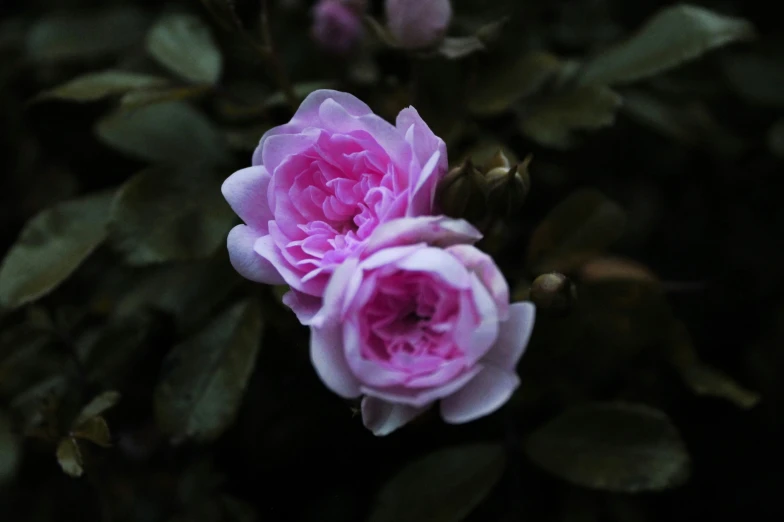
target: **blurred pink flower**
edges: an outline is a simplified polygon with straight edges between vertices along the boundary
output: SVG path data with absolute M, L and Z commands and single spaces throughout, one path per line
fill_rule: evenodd
M 445 143 L 433 134 L 414 108 L 402 109 L 394 126 L 374 114 L 368 106 L 350 94 L 320 89 L 307 97 L 289 123 L 276 127 L 264 134 L 253 156 L 252 166 L 234 173 L 224 183 L 222 189 L 225 198 L 244 223 L 231 231 L 227 240 L 231 263 L 239 273 L 250 280 L 271 284 L 288 284 L 292 289 L 283 299 L 305 325 L 320 305 L 323 292 L 334 269 L 360 247 L 378 225 L 398 217 L 432 215 L 436 185 L 448 169 Z
M 450 423 L 468 422 L 493 412 L 505 403 L 520 383 L 515 368 L 528 342 L 534 324 L 535 308 L 531 302 L 510 303 L 507 283 L 491 258 L 468 243 L 476 241 L 481 235 L 465 221 L 438 217 L 396 219 L 379 226 L 366 244 L 362 252 L 346 261 L 335 271 L 326 289 L 323 306 L 311 321 L 311 357 L 317 373 L 329 388 L 344 398 L 364 396 L 361 409 L 364 424 L 377 435 L 387 435 L 439 401 L 442 419 Z
M 364 33 L 362 15 L 365 9 L 365 0 L 319 0 L 313 11 L 314 19 L 312 29 L 313 38 L 325 49 L 338 54 L 343 54 L 352 50 L 361 39 Z
M 390 31 L 400 46 L 410 49 L 424 48 L 435 45 L 444 37 L 451 21 L 452 9 L 450 0 L 386 0 L 385 5 L 387 25 Z

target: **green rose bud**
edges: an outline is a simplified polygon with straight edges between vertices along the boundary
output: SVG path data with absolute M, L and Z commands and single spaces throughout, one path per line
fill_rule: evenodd
M 487 212 L 487 186 L 485 177 L 473 164 L 468 158 L 462 165 L 450 171 L 439 184 L 437 191 L 437 200 L 443 213 L 454 218 L 462 218 L 474 224 L 479 223 L 484 217 Z
M 490 206 L 499 216 L 508 217 L 513 215 L 519 210 L 529 193 L 531 184 L 528 169 L 532 157 L 528 156 L 521 164 L 510 166 L 501 152 L 490 161 L 496 165 L 487 171 L 486 176 L 488 191 L 488 201 Z

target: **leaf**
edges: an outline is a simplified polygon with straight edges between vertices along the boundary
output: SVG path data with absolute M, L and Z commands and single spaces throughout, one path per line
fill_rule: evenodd
M 70 437 L 67 437 L 62 439 L 58 445 L 56 452 L 56 456 L 59 464 L 64 472 L 72 477 L 79 477 L 84 473 L 82 455 L 80 449 L 76 440 Z
M 110 322 L 96 331 L 89 331 L 77 340 L 76 352 L 91 382 L 106 387 L 119 386 L 135 376 L 136 366 L 149 350 L 149 346 L 145 342 L 149 332 L 151 322 L 146 314 L 142 311 L 134 316 Z M 159 282 L 158 288 L 161 293 L 168 290 L 167 282 Z M 138 282 L 137 278 L 128 282 L 129 288 L 133 288 Z
M 141 159 L 153 162 L 168 162 L 181 163 L 185 161 L 215 164 L 225 160 L 227 151 L 221 135 L 204 115 L 186 103 L 180 102 L 169 102 L 147 106 L 131 111 L 120 110 L 100 120 L 96 127 L 97 136 L 106 144 L 122 152 Z
M 165 14 L 156 22 L 147 35 L 146 44 L 148 52 L 162 65 L 184 79 L 193 83 L 216 84 L 220 76 L 222 67 L 222 56 L 214 40 L 209 27 L 196 15 L 180 13 L 178 14 Z
M 126 260 L 132 265 L 141 265 L 171 261 L 207 258 L 225 243 L 225 238 L 235 219 L 230 208 L 221 195 L 219 182 L 193 168 L 182 167 L 178 168 L 151 168 L 136 175 L 120 188 L 113 204 L 109 226 L 112 244 L 125 254 Z
M 73 424 L 74 429 L 95 417 L 101 415 L 108 410 L 115 406 L 121 397 L 120 393 L 116 391 L 107 391 L 97 396 L 84 407 Z
M 513 64 L 504 63 L 481 71 L 477 75 L 481 80 L 469 95 L 468 104 L 469 111 L 473 114 L 481 116 L 488 116 L 502 113 L 519 100 L 537 93 L 556 80 L 563 70 L 564 64 L 554 55 L 544 52 L 532 52 L 520 56 Z
M 619 257 L 607 256 L 590 260 L 583 265 L 580 270 L 580 277 L 583 282 L 598 282 L 616 280 L 622 280 L 646 282 L 651 283 L 658 283 L 659 281 L 655 274 L 646 266 L 634 260 Z
M 32 60 L 42 62 L 97 58 L 119 52 L 141 40 L 146 24 L 146 19 L 142 12 L 137 9 L 129 7 L 112 7 L 93 10 L 89 13 L 60 13 L 48 15 L 38 20 L 31 28 L 26 41 L 27 54 Z
M 111 434 L 106 420 L 102 416 L 97 416 L 89 419 L 80 424 L 71 431 L 70 435 L 77 439 L 87 440 L 102 447 L 111 447 Z
M 581 189 L 572 194 L 549 213 L 536 229 L 531 238 L 528 249 L 527 264 L 532 273 L 537 274 L 553 271 L 567 272 L 577 267 L 609 246 L 622 235 L 626 220 L 625 212 L 616 204 L 594 189 Z
M 487 444 L 474 444 L 445 448 L 427 455 L 407 465 L 382 487 L 370 517 L 370 522 L 458 522 L 466 518 L 484 499 L 492 490 L 502 475 L 505 465 L 505 454 L 502 446 Z
M 733 54 L 724 58 L 721 62 L 723 71 L 727 78 L 731 87 L 747 102 L 759 107 L 784 108 L 784 93 L 780 87 L 784 82 L 784 66 L 779 59 L 757 54 Z
M 86 102 L 99 100 L 111 96 L 123 94 L 127 92 L 164 86 L 169 82 L 165 79 L 149 75 L 116 70 L 108 70 L 99 72 L 90 73 L 76 78 L 62 85 L 43 92 L 37 96 L 35 100 L 58 99 L 79 102 Z
M 769 128 L 767 136 L 767 144 L 770 151 L 776 157 L 784 159 L 784 120 L 779 120 Z
M 198 334 L 173 349 L 165 360 L 161 378 L 155 390 L 154 403 L 158 425 L 176 443 L 188 438 L 200 442 L 207 442 L 218 438 L 234 420 L 243 397 L 244 392 L 254 368 L 262 331 L 261 308 L 253 301 L 243 301 L 219 316 Z
M 10 419 L 0 410 L 0 486 L 14 477 L 19 461 L 19 453 L 20 447 L 18 439 L 12 430 Z
M 186 87 L 179 87 L 159 89 L 132 91 L 127 93 L 121 98 L 120 105 L 123 110 L 131 110 L 155 104 L 167 102 L 182 101 L 189 99 L 201 97 L 209 92 L 204 86 L 190 86 Z
M 659 491 L 680 485 L 686 481 L 690 472 L 690 459 L 680 435 L 665 413 L 641 404 L 613 403 L 593 403 L 569 410 L 533 433 L 524 447 L 529 458 L 551 474 L 580 486 L 607 491 L 631 493 L 646 491 Z
M 71 275 L 86 258 L 102 243 L 106 236 L 106 226 L 112 194 L 103 192 L 61 203 L 41 212 L 30 220 L 25 226 L 0 267 L 0 306 L 15 308 L 38 299 L 51 291 Z
M 590 86 L 551 96 L 541 103 L 534 106 L 529 113 L 520 113 L 520 128 L 523 133 L 543 145 L 564 150 L 574 144 L 573 132 L 579 130 L 594 130 L 613 125 L 615 121 L 615 114 L 622 104 L 622 97 L 605 86 Z
M 671 359 L 686 384 L 696 395 L 720 398 L 731 402 L 742 409 L 752 409 L 761 399 L 760 395 L 745 388 L 740 385 L 722 371 L 704 363 L 700 359 L 695 349 L 687 328 L 683 322 L 677 322 L 672 326 L 671 353 Z
M 482 41 L 477 36 L 469 36 L 465 37 L 447 37 L 442 40 L 436 52 L 445 58 L 454 60 L 462 58 L 486 49 Z
M 652 76 L 696 58 L 709 51 L 736 41 L 751 39 L 756 35 L 752 24 L 746 20 L 722 15 L 700 7 L 688 4 L 680 4 L 660 10 L 630 39 L 604 52 L 586 63 L 578 79 L 578 85 L 607 85 L 628 83 Z

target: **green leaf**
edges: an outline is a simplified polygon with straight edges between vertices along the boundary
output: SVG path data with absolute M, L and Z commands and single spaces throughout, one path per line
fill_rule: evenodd
M 564 64 L 554 55 L 544 52 L 537 51 L 521 55 L 513 64 L 505 63 L 482 70 L 476 75 L 481 79 L 474 90 L 469 93 L 468 106 L 470 113 L 481 116 L 488 116 L 503 113 L 519 100 L 537 93 L 556 80 L 564 69 Z
M 532 273 L 537 274 L 553 271 L 568 272 L 595 256 L 619 238 L 623 232 L 626 220 L 625 212 L 615 203 L 595 189 L 581 189 L 572 194 L 549 213 L 534 231 L 528 247 L 527 264 Z
M 242 400 L 247 385 L 254 368 L 262 331 L 261 309 L 257 303 L 249 300 L 237 304 L 219 316 L 194 337 L 173 348 L 164 363 L 161 379 L 156 387 L 154 401 L 156 418 L 159 426 L 176 443 L 186 439 L 192 439 L 198 442 L 207 442 L 218 438 L 234 420 Z
M 608 491 L 632 493 L 646 491 L 659 491 L 680 485 L 686 481 L 690 472 L 690 459 L 680 435 L 665 413 L 641 404 L 611 403 L 593 403 L 572 409 L 553 420 L 533 433 L 525 444 L 525 451 L 530 459 L 550 473 L 579 486 Z
M 784 91 L 781 87 L 784 83 L 784 67 L 780 58 L 776 59 L 757 54 L 736 54 L 725 57 L 722 61 L 722 67 L 731 87 L 747 102 L 759 107 L 784 108 Z
M 107 391 L 97 396 L 84 407 L 73 424 L 74 428 L 75 428 L 93 418 L 102 414 L 117 404 L 121 397 L 120 393 L 116 391 Z
M 434 452 L 410 463 L 385 484 L 378 496 L 370 518 L 370 522 L 458 522 L 466 518 L 484 499 L 492 490 L 502 475 L 505 465 L 505 454 L 501 445 L 475 444 L 451 447 Z
M 12 247 L 0 267 L 0 305 L 12 308 L 34 301 L 50 292 L 71 275 L 86 258 L 102 243 L 106 236 L 106 229 L 112 193 L 99 193 L 59 204 L 38 214 L 25 225 L 17 241 Z
M 608 87 L 592 86 L 549 96 L 542 102 L 533 106 L 528 113 L 525 109 L 519 113 L 521 132 L 543 145 L 564 150 L 574 145 L 575 141 L 573 133 L 579 130 L 594 130 L 614 125 L 616 112 L 622 104 L 622 98 Z
M 736 41 L 745 40 L 755 37 L 755 30 L 752 24 L 746 20 L 722 15 L 694 5 L 681 4 L 661 10 L 655 15 L 630 39 L 602 53 L 585 64 L 578 79 L 579 85 L 606 85 L 627 83 L 647 78 L 696 58 L 709 51 Z
M 462 58 L 486 49 L 482 41 L 477 36 L 468 36 L 466 37 L 448 37 L 443 39 L 437 50 L 438 54 L 448 59 L 454 60 Z
M 75 438 L 67 437 L 62 439 L 58 445 L 56 452 L 56 456 L 59 464 L 64 472 L 74 478 L 80 477 L 84 473 L 82 453 Z
M 216 84 L 220 76 L 222 67 L 222 56 L 214 40 L 209 27 L 199 18 L 194 14 L 164 14 L 154 25 L 148 33 L 146 41 L 147 50 L 159 63 L 187 81 L 199 84 Z
M 197 169 L 184 166 L 180 168 L 155 167 L 139 173 L 122 186 L 118 192 L 111 211 L 110 231 L 112 244 L 125 254 L 126 260 L 133 265 L 141 265 L 171 261 L 207 258 L 225 243 L 225 238 L 235 219 L 231 209 L 222 197 L 219 181 L 211 178 Z
M 79 102 L 89 102 L 116 95 L 120 95 L 132 91 L 161 87 L 166 85 L 168 80 L 158 77 L 144 74 L 115 70 L 107 70 L 88 74 L 78 77 L 62 85 L 43 92 L 37 96 L 35 100 L 56 99 Z
M 140 313 L 131 317 L 124 317 L 119 320 L 110 322 L 98 330 L 89 331 L 77 340 L 76 350 L 90 381 L 105 387 L 114 387 L 125 383 L 127 379 L 133 378 L 134 370 L 140 359 L 144 357 L 150 348 L 145 342 L 150 329 L 150 319 L 145 315 Z M 162 293 L 168 290 L 168 282 L 160 281 L 157 289 Z M 128 282 L 129 288 L 133 288 L 139 281 L 131 278 Z
M 204 86 L 199 85 L 197 86 L 179 87 L 147 90 L 143 90 L 127 92 L 121 99 L 120 104 L 122 110 L 130 110 L 161 103 L 180 101 L 201 97 L 209 92 Z
M 19 453 L 20 447 L 19 442 L 15 434 L 13 433 L 10 419 L 0 410 L 0 486 L 15 476 L 19 460 Z
M 43 62 L 65 60 L 98 58 L 124 50 L 142 39 L 146 24 L 146 18 L 138 9 L 129 7 L 111 7 L 92 11 L 88 13 L 68 13 L 50 14 L 38 20 L 32 27 L 28 35 L 26 44 L 28 56 L 33 60 Z
M 95 416 L 83 422 L 77 426 L 71 431 L 70 435 L 77 439 L 86 440 L 102 447 L 111 447 L 111 436 L 109 427 L 105 419 L 100 416 Z
M 153 162 L 193 163 L 200 162 L 215 164 L 225 160 L 227 151 L 223 138 L 204 115 L 186 103 L 180 102 L 169 102 L 147 106 L 131 111 L 120 110 L 100 120 L 96 127 L 96 133 L 103 142 L 120 151 L 135 157 Z

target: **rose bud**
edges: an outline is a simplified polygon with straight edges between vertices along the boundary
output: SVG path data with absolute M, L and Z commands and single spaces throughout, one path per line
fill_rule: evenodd
M 486 181 L 488 188 L 488 199 L 489 207 L 500 216 L 508 217 L 514 215 L 524 202 L 530 190 L 530 176 L 528 172 L 528 166 L 531 160 L 531 155 L 520 164 L 511 166 L 506 165 L 497 166 L 487 171 L 486 176 Z M 498 154 L 505 159 L 502 152 Z M 499 159 L 497 154 L 494 160 Z
M 472 223 L 478 223 L 485 215 L 487 211 L 487 190 L 485 177 L 473 164 L 469 158 L 462 165 L 451 170 L 443 179 L 438 186 L 436 198 L 440 208 L 444 214 L 456 218 L 462 218 Z
M 564 314 L 571 310 L 576 301 L 576 290 L 574 285 L 570 279 L 564 275 L 559 273 L 549 273 L 538 276 L 533 282 L 530 293 L 530 300 L 540 309 L 552 313 L 560 315 Z
M 324 49 L 337 54 L 345 54 L 351 51 L 361 39 L 364 33 L 362 15 L 365 9 L 365 0 L 320 0 L 313 10 L 314 20 L 312 31 L 313 37 Z
M 420 49 L 435 46 L 444 38 L 452 16 L 452 9 L 450 0 L 386 0 L 385 6 L 387 25 L 390 32 L 400 46 L 407 49 Z

